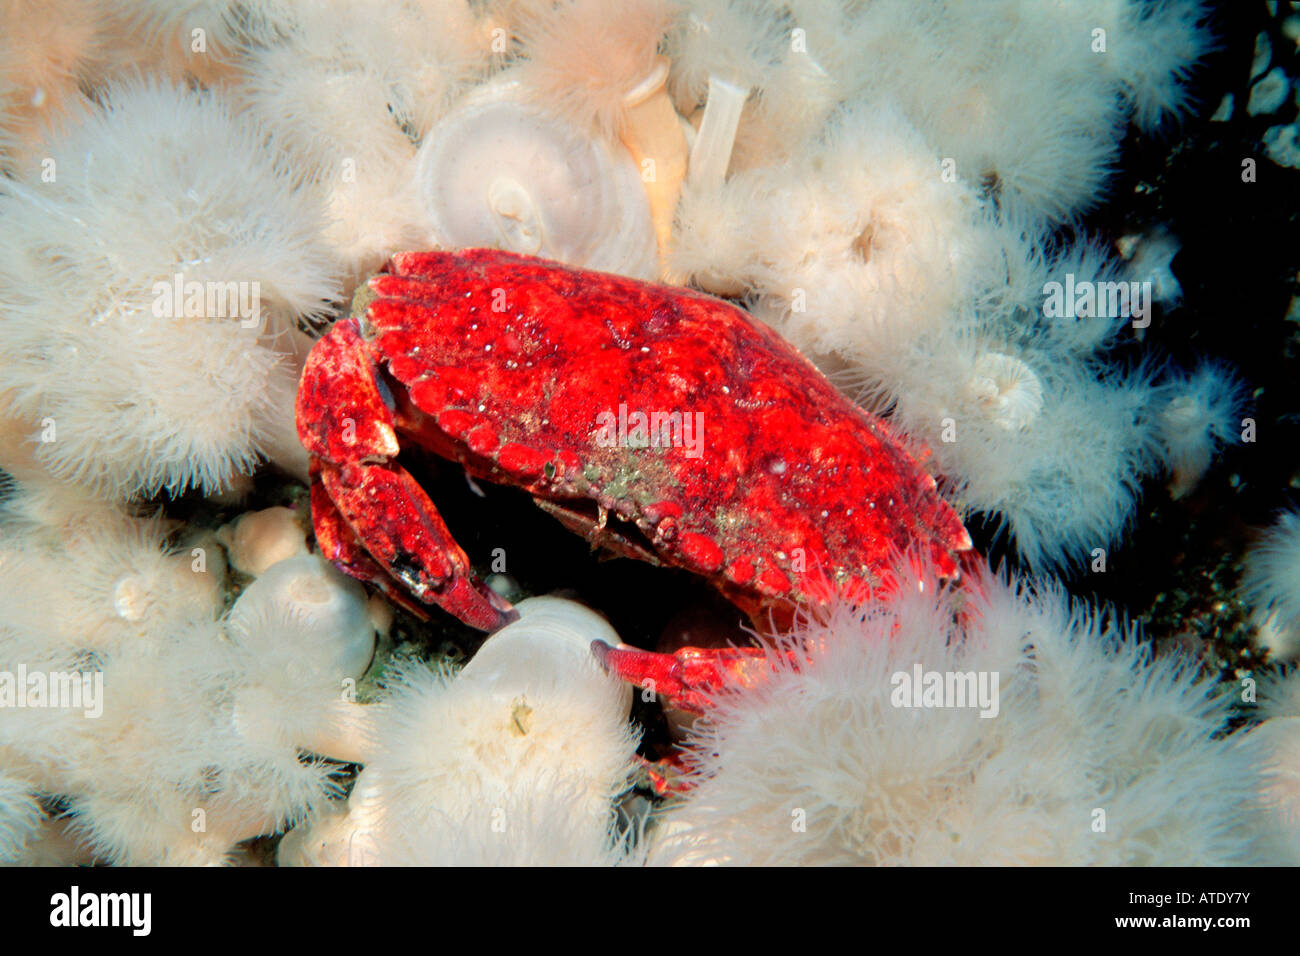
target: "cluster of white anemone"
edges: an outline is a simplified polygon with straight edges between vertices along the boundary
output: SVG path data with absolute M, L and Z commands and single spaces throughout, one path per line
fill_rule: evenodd
M 13 361 L 9 407 L 31 436 L 48 420 L 61 436 L 36 448 L 50 470 L 120 497 L 192 486 L 211 493 L 267 457 L 300 468 L 287 409 L 300 351 L 292 332 L 396 249 L 487 244 L 637 276 L 661 276 L 742 298 L 850 389 L 928 445 L 963 508 L 1002 520 L 1032 567 L 1071 565 L 1110 545 L 1129 518 L 1142 478 L 1166 467 L 1176 494 L 1187 492 L 1240 427 L 1241 404 L 1229 371 L 1212 364 L 1157 386 L 1149 372 L 1106 367 L 1106 349 L 1127 329 L 1123 321 L 1043 319 L 1045 283 L 1150 278 L 1149 249 L 1161 249 L 1162 300 L 1177 240 L 1165 233 L 1137 246 L 1127 272 L 1091 246 L 1049 251 L 1046 231 L 1101 198 L 1127 121 L 1152 129 L 1185 107 L 1184 77 L 1207 44 L 1198 3 L 1099 2 L 1065 7 L 1004 0 L 970 9 L 888 0 L 865 5 L 766 0 L 635 0 L 614 16 L 601 1 L 396 4 L 211 0 L 177 6 L 137 0 L 116 13 L 87 1 L 83 29 L 40 34 L 38 20 L 21 24 L 47 52 L 17 91 L 73 117 L 37 136 L 29 111 L 3 125 L 26 140 L 16 182 L 0 191 L 13 248 L 0 257 L 7 316 L 0 337 Z M 155 284 L 179 273 L 188 281 L 258 283 L 273 336 L 211 321 L 159 322 L 146 312 Z M 168 54 L 151 72 L 209 85 L 210 96 L 120 80 L 125 52 L 104 59 L 126 25 Z M 105 239 L 122 220 L 139 223 L 123 243 Z M 57 178 L 46 184 L 38 156 L 54 161 Z M 76 348 L 89 327 L 95 356 Z M 96 106 L 77 90 L 100 89 Z
M 316 556 L 300 555 L 275 563 L 246 588 L 229 612 L 222 615 L 227 571 L 222 551 L 211 537 L 172 540 L 174 529 L 159 519 L 134 517 L 118 508 L 57 492 L 20 490 L 10 499 L 0 520 L 0 671 L 15 679 L 64 674 L 83 684 L 80 696 L 6 701 L 0 735 L 6 810 L 0 829 L 0 859 L 47 860 L 50 840 L 70 836 L 62 861 L 91 858 L 123 864 L 217 863 L 226 860 L 240 841 L 288 827 L 335 791 L 335 766 L 322 758 L 355 759 L 352 689 L 369 664 L 376 641 L 363 590 Z M 63 814 L 60 821 L 30 814 L 31 805 Z M 11 817 L 34 824 L 18 835 Z
M 1151 656 L 1151 645 L 1122 623 L 1071 601 L 1055 586 L 1034 589 L 990 575 L 961 590 L 942 590 L 933 577 L 905 571 L 897 595 L 867 610 L 839 607 L 824 621 L 807 624 L 772 649 L 772 677 L 756 688 L 724 687 L 709 718 L 686 744 L 692 789 L 660 815 L 650 835 L 649 861 L 658 864 L 831 865 L 1222 865 L 1296 859 L 1268 841 L 1278 836 L 1295 807 L 1294 739 L 1277 734 L 1289 749 L 1290 779 L 1269 769 L 1274 761 L 1263 737 L 1225 734 L 1232 692 L 1198 677 L 1194 660 Z
M 632 688 L 603 671 L 589 650 L 593 639 L 617 644 L 618 636 L 598 614 L 570 600 L 538 596 L 519 603 L 520 619 L 493 634 L 465 667 L 455 674 L 410 661 L 389 674 L 386 698 L 374 707 L 371 749 L 348 802 L 325 810 L 286 837 L 280 848 L 280 864 L 337 865 L 537 864 L 558 865 L 612 865 L 628 859 L 631 833 L 619 831 L 614 804 L 630 786 L 638 737 L 627 720 Z
M 300 519 L 285 508 L 249 514 L 212 536 L 190 536 L 121 505 L 159 491 L 226 494 L 264 460 L 302 474 L 291 404 L 308 328 L 367 271 L 403 247 L 489 245 L 735 296 L 792 339 L 853 395 L 929 445 L 948 489 L 968 511 L 999 516 L 1032 566 L 1065 565 L 1114 540 L 1132 512 L 1141 479 L 1165 467 L 1175 494 L 1187 493 L 1241 425 L 1242 387 L 1218 364 L 1163 377 L 1106 363 L 1128 322 L 1044 317 L 1047 282 L 1151 279 L 1157 302 L 1176 302 L 1175 238 L 1158 233 L 1123 251 L 1127 267 L 1088 242 L 1057 250 L 1044 237 L 1102 198 L 1128 122 L 1150 131 L 1185 108 L 1185 75 L 1208 44 L 1198 0 L 945 4 L 904 0 L 634 0 L 473 0 L 187 0 L 0 0 L 0 368 L 0 466 L 26 484 L 8 502 L 0 544 L 0 667 L 103 673 L 104 715 L 12 710 L 0 725 L 0 861 L 222 862 L 247 837 L 287 830 L 281 863 L 624 862 L 640 859 L 615 811 L 634 770 L 626 689 L 595 669 L 587 645 L 615 637 L 595 614 L 543 600 L 454 675 L 411 664 L 393 669 L 381 705 L 356 704 L 355 684 L 371 661 L 374 622 L 360 589 L 307 554 Z M 989 580 L 962 628 L 934 582 L 864 616 L 848 608 L 802 633 L 812 659 L 749 695 L 727 696 L 693 749 L 699 786 L 647 831 L 653 862 L 1236 862 L 1256 858 L 1264 828 L 1244 816 L 1256 804 L 1295 843 L 1295 681 L 1269 689 L 1269 720 L 1246 740 L 1221 736 L 1225 703 L 1173 661 L 1147 661 L 1132 635 L 1061 597 Z M 1295 516 L 1285 516 L 1252 553 L 1244 588 L 1279 656 L 1297 643 Z M 1002 716 L 892 708 L 888 678 L 918 662 L 929 668 L 1003 674 Z M 180 281 L 257 289 L 260 322 L 176 300 L 157 314 L 160 289 Z M 346 802 L 334 783 L 339 760 L 365 765 Z M 232 580 L 254 579 L 225 613 Z
M 687 181 L 678 211 L 670 274 L 721 294 L 738 296 L 818 362 L 844 388 L 932 447 L 935 463 L 964 509 L 1002 522 L 1021 555 L 1034 569 L 1074 565 L 1112 544 L 1131 516 L 1144 478 L 1168 469 L 1174 494 L 1188 492 L 1210 466 L 1214 452 L 1241 431 L 1242 393 L 1230 370 L 1212 363 L 1158 382 L 1154 365 L 1129 370 L 1108 366 L 1106 354 L 1122 335 L 1138 335 L 1147 316 L 1073 319 L 1047 313 L 1048 287 L 1150 280 L 1153 302 L 1172 306 L 1178 285 L 1168 267 L 1178 243 L 1165 231 L 1133 245 L 1127 267 L 1087 241 L 1062 250 L 1048 240 L 1052 230 L 1102 198 L 1127 124 L 1153 129 L 1186 107 L 1182 81 L 1208 43 L 1197 2 L 1053 5 L 1007 0 L 965 7 L 887 0 L 862 6 L 757 0 L 692 0 L 670 35 L 673 94 L 682 113 L 699 117 L 701 138 L 721 80 L 739 87 L 743 103 L 727 177 Z
M 110 500 L 191 489 L 218 492 L 268 458 L 305 477 L 306 459 L 294 433 L 293 404 L 303 354 L 299 322 L 320 315 L 339 289 L 318 234 L 318 208 L 295 186 L 291 173 L 264 150 L 260 133 L 212 93 L 189 92 L 150 81 L 116 86 L 48 145 L 47 165 L 0 185 L 0 214 L 7 224 L 0 242 L 0 364 L 11 417 L 25 424 L 33 456 L 54 475 Z

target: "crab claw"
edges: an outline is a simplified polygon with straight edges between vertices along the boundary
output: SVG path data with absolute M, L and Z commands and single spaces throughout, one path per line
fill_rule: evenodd
M 756 647 L 697 648 L 685 647 L 672 654 L 655 653 L 624 645 L 615 647 L 598 640 L 592 642 L 592 650 L 598 661 L 612 674 L 663 697 L 672 706 L 701 715 L 712 707 L 714 694 L 723 687 L 751 687 L 761 682 L 771 668 L 769 651 Z
M 317 462 L 313 490 L 313 521 L 322 553 L 346 573 L 379 586 L 391 598 L 426 620 L 428 606 L 436 604 L 478 630 L 492 632 L 518 618 L 517 610 L 474 575 L 468 561 L 425 492 L 400 465 L 353 464 L 343 468 Z

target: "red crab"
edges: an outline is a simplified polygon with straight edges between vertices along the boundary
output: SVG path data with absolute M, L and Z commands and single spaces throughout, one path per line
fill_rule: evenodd
M 479 629 L 492 631 L 513 618 L 513 609 L 477 579 L 429 497 L 397 459 L 403 442 L 460 462 L 473 477 L 519 485 L 566 525 L 618 553 L 691 570 L 707 577 L 753 620 L 786 619 L 795 607 L 824 603 L 838 592 L 861 598 L 887 583 L 890 558 L 916 544 L 942 575 L 952 577 L 971 539 L 928 475 L 879 421 L 845 399 L 797 350 L 742 310 L 714 297 L 493 250 L 400 253 L 356 292 L 351 313 L 317 343 L 306 363 L 297 402 L 298 434 L 311 456 L 313 522 L 320 551 L 348 574 L 375 584 L 417 614 L 433 603 Z M 720 668 L 743 672 L 761 663 L 752 650 L 687 648 L 671 656 L 601 645 L 597 650 L 610 668 L 696 710 Z

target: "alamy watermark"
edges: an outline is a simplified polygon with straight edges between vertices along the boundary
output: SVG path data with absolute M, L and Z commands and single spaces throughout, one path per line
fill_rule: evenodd
M 890 703 L 896 708 L 979 708 L 981 718 L 992 718 L 998 715 L 1000 707 L 999 687 L 1001 675 L 996 671 L 945 671 L 927 671 L 917 662 L 911 672 L 897 671 L 891 677 Z
M 260 282 L 185 280 L 182 273 L 175 273 L 170 281 L 155 282 L 152 288 L 154 299 L 151 306 L 152 315 L 159 318 L 237 318 L 241 327 L 248 329 L 257 327 L 261 323 Z
M 103 713 L 103 672 L 54 671 L 28 670 L 24 664 L 19 664 L 16 671 L 0 671 L 0 708 L 82 709 L 86 718 L 98 719 Z
M 81 892 L 79 885 L 72 885 L 68 893 L 57 893 L 51 896 L 50 926 L 58 928 L 129 928 L 136 937 L 150 935 L 152 899 L 150 892 Z
M 1064 283 L 1054 280 L 1045 283 L 1042 290 L 1044 296 L 1043 313 L 1046 318 L 1131 318 L 1133 329 L 1143 329 L 1149 326 L 1152 294 L 1150 281 L 1105 281 L 1077 280 L 1072 273 L 1067 273 Z
M 702 412 L 628 411 L 627 403 L 621 403 L 616 414 L 610 411 L 602 411 L 595 417 L 598 428 L 596 439 L 597 445 L 602 448 L 623 447 L 639 448 L 654 447 L 685 447 L 687 458 L 701 458 L 704 426 Z

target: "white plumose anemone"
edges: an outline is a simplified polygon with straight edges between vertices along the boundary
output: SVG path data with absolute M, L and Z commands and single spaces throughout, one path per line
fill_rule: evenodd
M 287 341 L 297 320 L 318 315 L 337 291 L 316 236 L 318 210 L 265 152 L 259 134 L 210 95 L 134 82 L 107 92 L 104 107 L 89 110 L 49 147 L 56 175 L 51 183 L 29 178 L 0 187 L 0 211 L 7 225 L 0 239 L 0 300 L 6 317 L 0 328 L 11 400 L 20 414 L 44 427 L 35 455 L 52 473 L 113 499 L 193 488 L 215 492 L 268 456 L 305 475 L 305 457 L 291 427 L 298 366 Z
M 44 814 L 30 784 L 7 773 L 0 772 L 0 863 L 11 864 L 19 859 L 27 843 L 38 833 Z
M 1003 353 L 1004 342 L 990 352 L 968 345 L 930 342 L 897 363 L 893 371 L 894 423 L 930 444 L 937 470 L 948 477 L 951 489 L 965 510 L 983 513 L 1004 524 L 1021 556 L 1034 568 L 1070 566 L 1112 545 L 1128 522 L 1138 498 L 1142 478 L 1152 470 L 1155 456 L 1151 422 L 1146 412 L 1153 392 L 1149 377 L 1142 371 L 1101 377 L 1086 363 L 1061 359 L 1056 351 L 1022 348 L 1016 357 Z
M 622 847 L 613 832 L 615 799 L 629 787 L 637 738 L 627 721 L 631 689 L 602 670 L 589 650 L 593 640 L 618 643 L 617 633 L 599 615 L 569 600 L 533 597 L 517 605 L 522 618 L 491 636 L 470 663 L 454 678 L 417 665 L 399 670 L 375 720 L 375 749 L 350 798 L 346 817 L 326 816 L 295 837 L 282 854 L 283 863 L 381 863 L 386 865 L 519 863 L 609 863 L 620 859 Z
M 218 549 L 176 550 L 165 545 L 172 527 L 158 518 L 136 518 L 110 505 L 89 501 L 63 488 L 24 485 L 0 510 L 4 534 L 0 541 L 0 602 L 3 606 L 3 636 L 10 661 L 37 658 L 70 662 L 82 654 L 111 654 L 148 639 L 148 635 L 193 619 L 214 620 L 220 612 L 226 571 Z M 56 614 L 44 599 L 52 582 L 61 582 Z M 75 588 L 66 583 L 68 565 L 77 567 Z
M 667 826 L 652 835 L 651 861 L 660 863 L 950 865 L 1028 864 L 1197 865 L 1251 862 L 1257 849 L 1253 806 L 1260 767 L 1234 740 L 1218 738 L 1228 719 L 1227 701 L 1183 659 L 1153 657 L 1134 631 L 1070 600 L 1055 586 L 1031 590 L 988 575 L 965 590 L 940 589 L 933 578 L 905 570 L 898 595 L 862 611 L 842 606 L 824 623 L 808 625 L 781 646 L 794 649 L 797 667 L 779 651 L 772 654 L 773 675 L 756 687 L 723 692 L 686 753 L 694 787 L 662 817 Z
M 1293 671 L 1285 677 L 1275 676 L 1260 683 L 1258 699 L 1266 719 L 1249 733 L 1243 743 L 1264 769 L 1260 798 L 1275 840 L 1274 857 L 1278 862 L 1294 865 L 1300 864 L 1300 671 Z
M 735 169 L 784 161 L 797 144 L 814 135 L 826 117 L 845 104 L 886 97 L 899 101 L 906 115 L 966 182 L 997 187 L 1004 205 L 1040 219 L 1062 220 L 1095 204 L 1104 191 L 1130 113 L 1145 130 L 1186 108 L 1186 75 L 1209 45 L 1198 0 L 1151 4 L 1135 0 L 1107 0 L 1085 4 L 1046 4 L 1033 0 L 1000 0 L 957 6 L 932 0 L 878 0 L 870 4 L 829 4 L 814 0 L 687 0 L 668 41 L 675 58 L 672 90 L 684 113 L 699 104 L 709 74 L 755 89 L 739 130 Z
M 364 0 L 329 0 L 312 4 L 297 4 L 252 32 L 244 51 L 243 80 L 232 94 L 292 161 L 299 175 L 320 192 L 327 216 L 324 238 L 350 286 L 397 251 L 419 247 L 427 241 L 419 213 L 419 198 L 414 187 L 416 149 L 451 103 L 486 70 L 492 55 L 490 39 L 466 2 L 411 3 Z
M 1243 425 L 1242 417 L 1247 401 L 1246 389 L 1231 370 L 1216 362 L 1205 362 L 1193 371 L 1175 371 L 1160 384 L 1157 394 L 1157 424 L 1164 462 L 1171 476 L 1169 487 L 1172 497 L 1179 498 L 1193 490 L 1209 468 L 1216 451 L 1239 435 Z
M 220 550 L 210 546 L 174 551 L 165 543 L 170 528 L 158 520 L 134 518 L 99 502 L 70 500 L 63 489 L 34 495 L 21 489 L 0 517 L 0 671 L 74 675 L 84 690 L 76 706 L 6 708 L 0 727 L 0 760 L 39 792 L 66 800 L 75 837 L 101 861 L 134 864 L 221 862 L 236 842 L 292 824 L 333 791 L 331 766 L 318 759 L 304 759 L 303 750 L 354 760 L 361 734 L 340 688 L 342 672 L 355 679 L 364 669 L 373 635 L 361 589 L 312 557 L 279 575 L 265 574 L 242 595 L 228 621 L 218 620 L 224 591 L 211 580 L 222 572 Z M 76 588 L 68 588 L 68 568 L 77 568 Z M 42 599 L 51 593 L 65 595 L 56 605 Z
M 960 180 L 945 178 L 939 159 L 896 109 L 885 103 L 860 105 L 838 116 L 821 137 L 805 145 L 788 164 L 759 166 L 733 174 L 720 188 L 689 182 L 679 208 L 671 264 L 673 273 L 723 295 L 745 290 L 779 318 L 778 329 L 811 354 L 852 351 L 864 325 L 896 337 L 943 325 L 998 274 L 1000 263 L 991 223 L 982 214 L 975 193 Z
M 1243 573 L 1240 587 L 1243 598 L 1252 609 L 1257 632 L 1256 641 L 1276 658 L 1285 660 L 1300 657 L 1300 510 L 1292 509 L 1279 513 L 1273 525 L 1263 531 L 1256 543 L 1248 550 L 1243 560 Z

